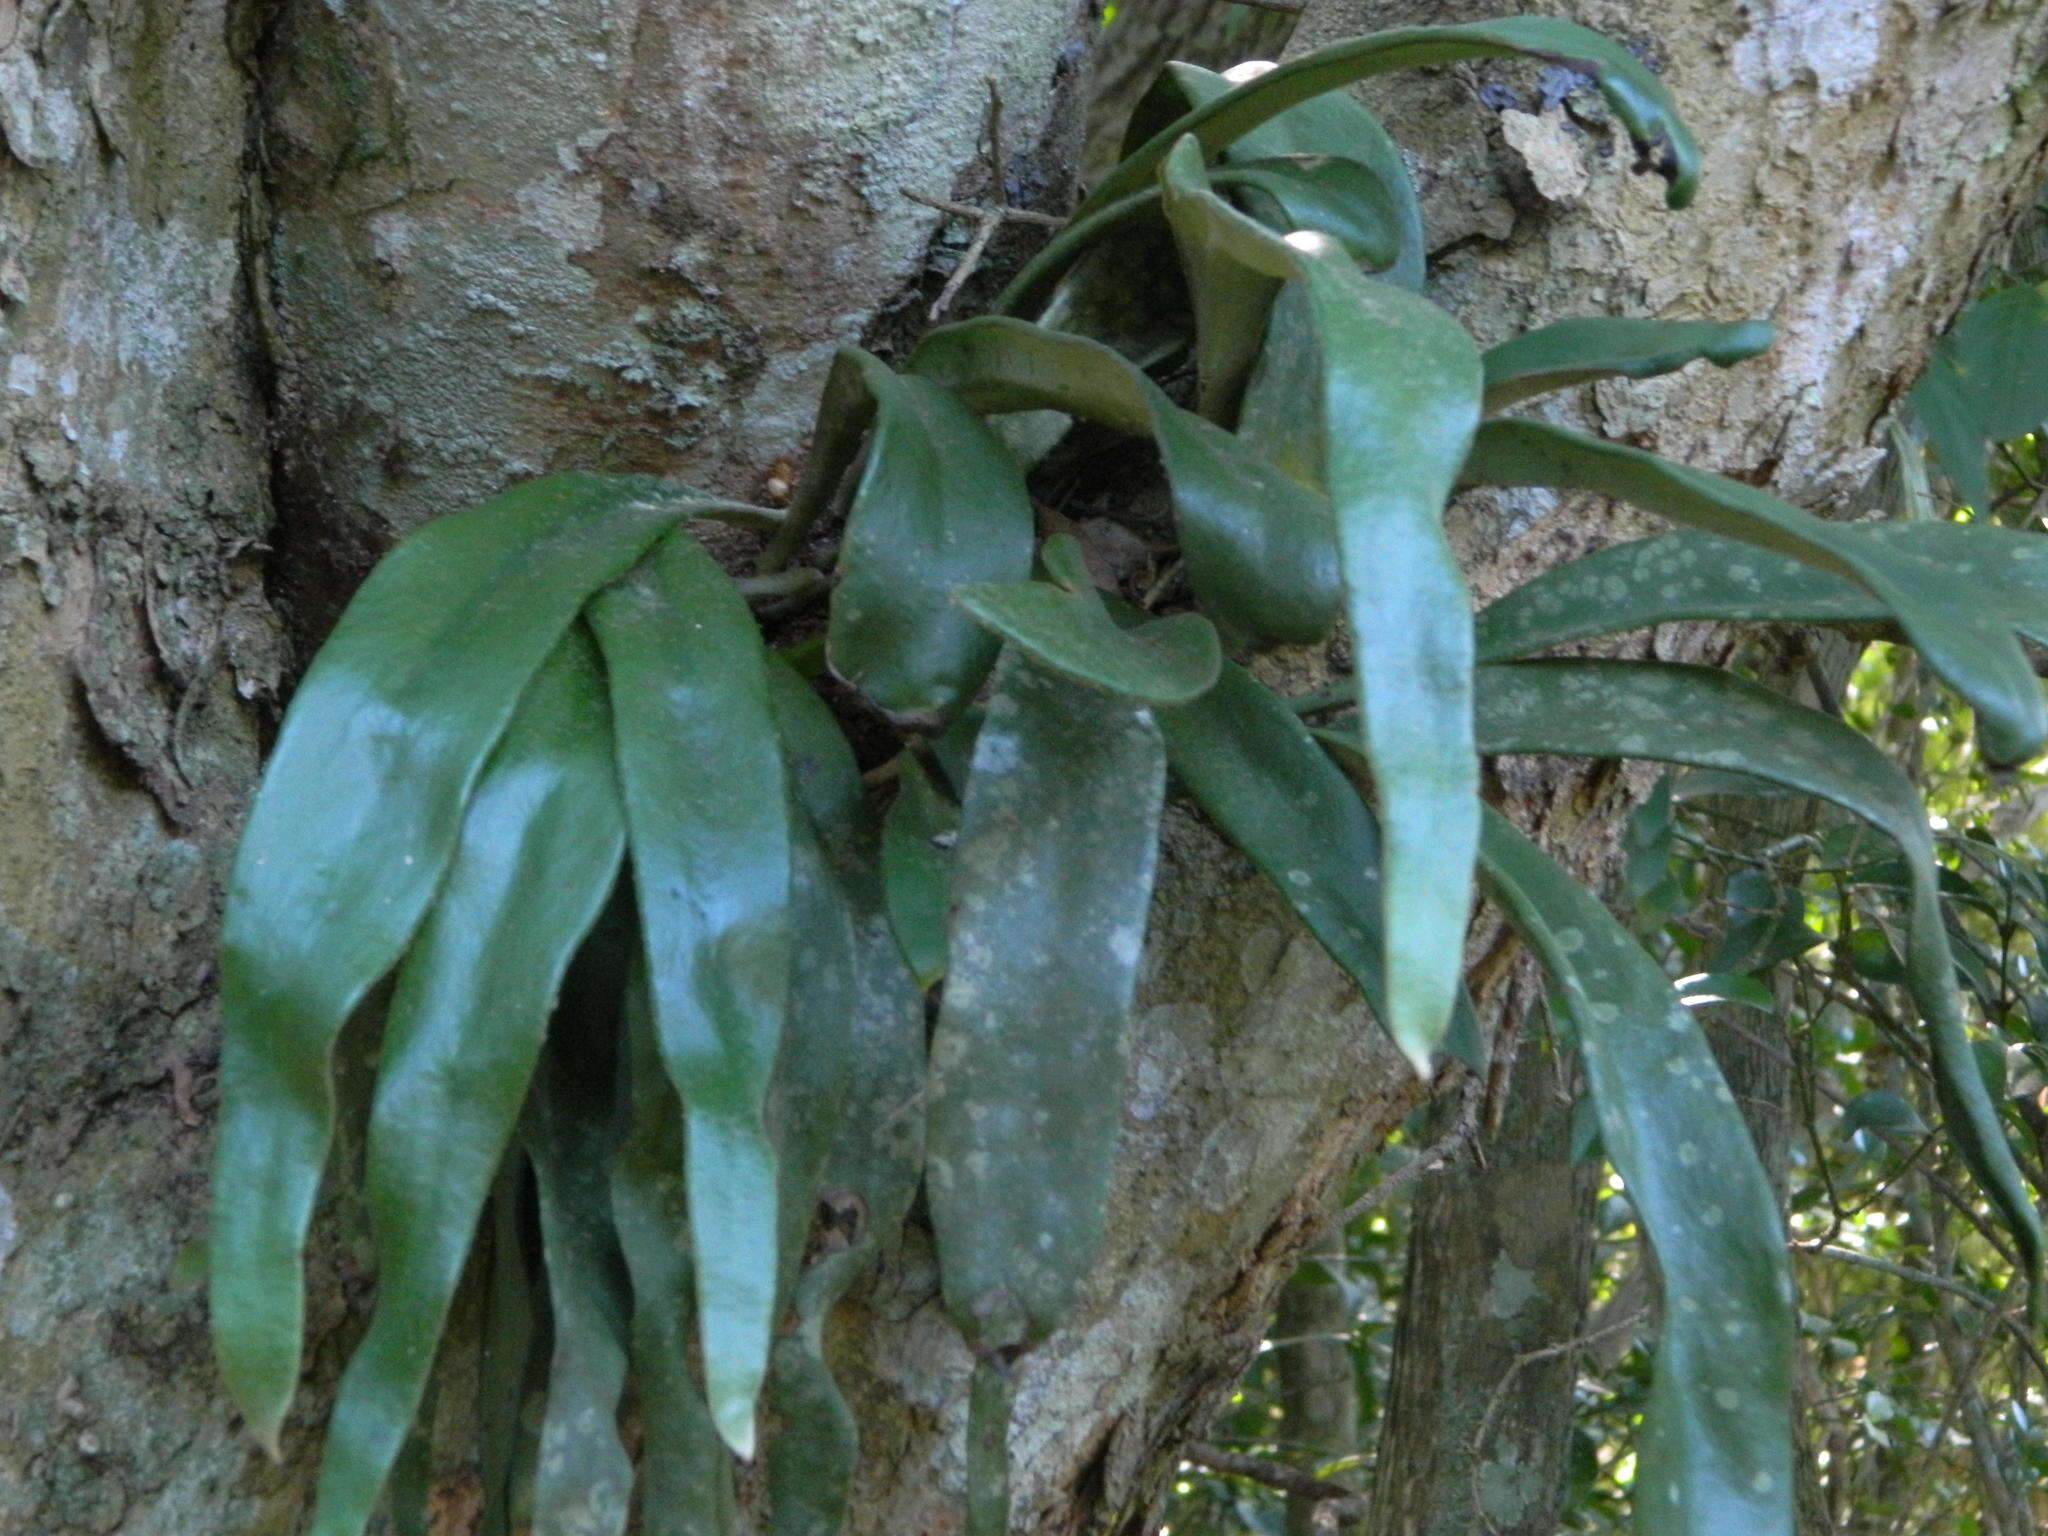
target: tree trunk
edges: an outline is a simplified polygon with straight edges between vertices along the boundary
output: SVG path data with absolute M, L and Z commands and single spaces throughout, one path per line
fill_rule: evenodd
M 1059 207 L 1072 138 L 1056 105 L 1078 57 L 1069 0 L 642 0 L 505 7 L 472 0 L 284 0 L 274 7 L 30 0 L 1 17 L 0 291 L 8 340 L 4 524 L 15 555 L 0 577 L 0 1050 L 0 1531 L 188 1536 L 292 1531 L 301 1517 L 324 1387 L 369 1299 L 368 1256 L 337 1238 L 312 1266 L 313 1388 L 274 1470 L 238 1437 L 210 1365 L 190 1248 L 203 1228 L 213 1022 L 210 958 L 221 871 L 286 659 L 275 609 L 310 643 L 395 534 L 520 476 L 567 465 L 649 469 L 752 495 L 801 456 L 824 359 L 926 294 L 942 216 L 903 194 L 987 196 L 979 144 L 996 78 L 1008 193 Z M 1638 38 L 1667 70 L 1712 156 L 1699 208 L 1667 217 L 1575 96 L 1582 132 L 1519 70 L 1445 74 L 1383 92 L 1394 132 L 1419 153 L 1441 250 L 1439 290 L 1489 340 L 1556 313 L 1776 315 L 1784 343 L 1738 374 L 1590 391 L 1586 407 L 1609 431 L 1825 506 L 1870 458 L 1870 429 L 1967 292 L 1982 249 L 2039 176 L 2044 115 L 2027 95 L 2048 23 L 2034 8 L 1821 0 L 1728 7 L 1673 0 Z M 1146 1530 L 1183 1440 L 1227 1394 L 1334 1186 L 1419 1097 L 1349 987 L 1266 888 L 1188 813 L 1170 816 L 1110 1240 L 1074 1323 L 1028 1359 L 1017 1404 L 1018 1529 Z M 965 1358 L 940 1314 L 928 1245 L 915 1233 L 833 1329 L 867 1444 L 858 1531 L 956 1530 Z M 1611 510 L 1528 496 L 1477 499 L 1455 519 L 1480 592 L 1634 525 Z M 1505 783 L 1533 820 L 1583 823 L 1575 862 L 1596 868 L 1610 839 L 1581 786 L 1511 768 Z M 1324 1 L 1303 30 L 1319 38 L 1482 7 Z M 1469 89 L 1481 77 L 1510 87 L 1532 121 L 1505 120 Z M 1638 8 L 1587 2 L 1579 19 L 1640 29 Z M 1661 648 L 1698 656 L 1716 642 L 1678 634 Z M 442 1527 L 466 1529 L 453 1479 Z

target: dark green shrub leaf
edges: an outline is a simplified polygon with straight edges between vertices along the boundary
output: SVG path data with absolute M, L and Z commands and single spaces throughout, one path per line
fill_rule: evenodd
M 619 765 L 657 1034 L 666 1066 L 686 1105 L 687 1172 L 707 1394 L 720 1433 L 739 1455 L 752 1455 L 754 1403 L 770 1352 L 776 1285 L 777 1175 L 763 1114 L 789 987 L 790 811 L 761 642 L 743 600 L 700 544 L 684 533 L 664 541 L 639 568 L 593 601 L 589 613 L 609 670 Z
M 1056 1326 L 1093 1257 L 1100 1235 L 1123 1107 L 1126 1024 L 1143 949 L 1165 767 L 1158 730 L 1148 709 L 1062 680 L 1006 650 L 976 743 L 955 862 L 949 976 L 932 1045 L 927 1181 L 945 1298 L 954 1321 L 978 1351 L 1026 1345 Z
M 884 821 L 882 848 L 882 871 L 890 923 L 920 989 L 928 989 L 943 977 L 946 968 L 948 911 L 954 840 L 958 835 L 959 811 L 937 791 L 915 759 L 905 755 L 898 790 Z
M 1093 587 L 1081 591 L 1042 582 L 970 584 L 956 589 L 953 599 L 982 625 L 1031 656 L 1040 665 L 1071 680 L 1148 703 L 1170 705 L 1194 700 L 1215 683 L 1222 650 L 1213 624 L 1198 614 L 1182 613 L 1124 630 L 1112 621 Z
M 1174 405 L 1142 372 L 1102 344 L 1011 320 L 985 319 L 940 328 L 924 338 L 910 361 L 912 370 L 954 388 L 971 408 L 987 413 L 1056 409 L 1129 433 L 1154 437 L 1164 460 L 1190 580 L 1207 612 L 1219 620 L 1277 640 L 1310 641 L 1327 633 L 1337 613 L 1338 591 L 1328 502 L 1281 474 L 1257 452 L 1212 423 Z
M 1712 1003 L 1738 1003 L 1769 1012 L 1776 1012 L 1776 1000 L 1769 988 L 1753 976 L 1718 973 L 1703 973 L 1679 980 L 1676 988 L 1689 1007 Z
M 1402 28 L 1368 35 L 1308 53 L 1254 78 L 1171 123 L 1124 160 L 1090 194 L 1079 211 L 1086 214 L 1147 184 L 1182 135 L 1195 135 L 1206 155 L 1221 151 L 1290 108 L 1375 74 L 1474 58 L 1528 56 L 1567 67 L 1592 78 L 1631 137 L 1643 161 L 1666 179 L 1668 205 L 1679 209 L 1690 203 L 1698 175 L 1697 150 L 1659 81 L 1632 54 L 1597 33 L 1572 23 L 1541 18 L 1510 18 L 1468 25 Z
M 835 402 L 861 400 L 874 428 L 843 536 L 827 634 L 827 656 L 834 673 L 863 692 L 893 719 L 910 724 L 937 725 L 979 686 L 994 658 L 997 643 L 947 601 L 961 583 L 1021 579 L 1029 575 L 1033 516 L 1020 467 L 983 424 L 948 392 L 924 379 L 899 375 L 868 354 L 850 349 L 839 354 L 826 398 Z M 822 464 L 805 486 L 822 483 Z
M 211 1245 L 211 1323 L 227 1383 L 256 1437 L 272 1450 L 299 1373 L 303 1306 L 300 1254 L 332 1128 L 331 1048 L 345 1018 L 403 953 L 449 866 L 471 788 L 527 685 L 593 592 L 625 571 L 670 527 L 707 504 L 649 478 L 568 475 L 528 483 L 480 507 L 431 522 L 388 555 L 354 598 L 295 695 L 244 833 L 227 902 L 222 941 L 222 1121 L 215 1166 Z
M 385 1029 L 368 1138 L 366 1186 L 379 1259 L 377 1304 L 372 1323 L 343 1376 L 326 1443 L 313 1529 L 321 1536 L 355 1536 L 365 1528 L 417 1407 L 490 1184 L 518 1121 L 556 990 L 575 951 L 612 891 L 625 838 L 596 649 L 578 628 L 565 639 L 535 678 L 473 793 L 439 897 L 399 972 Z
M 1514 337 L 1484 353 L 1486 409 L 1497 410 L 1539 394 L 1609 377 L 1648 378 L 1675 371 L 1702 358 L 1724 368 L 1758 355 L 1772 344 L 1773 330 L 1767 321 L 1716 323 L 1589 317 L 1560 321 Z
M 533 1488 L 534 1536 L 622 1536 L 630 1513 L 635 1470 L 616 1423 L 626 1380 L 631 1306 L 630 1284 L 614 1226 L 610 1175 L 618 1144 L 619 1027 L 627 961 L 625 932 L 608 932 L 604 944 L 594 938 L 569 977 L 520 1135 L 533 1170 L 554 1335 Z
M 1648 1536 L 1723 1536 L 1737 1531 L 1789 1536 L 1793 1523 L 1789 1374 L 1793 1291 L 1777 1207 L 1739 1112 L 1701 1033 L 1660 969 L 1592 896 L 1500 816 L 1487 810 L 1482 873 L 1489 888 L 1559 986 L 1575 1024 L 1607 1156 L 1625 1183 L 1634 1210 L 1655 1249 L 1665 1298 L 1664 1322 L 1632 1487 L 1636 1529 Z
M 1552 426 L 1522 420 L 1493 420 L 1480 429 L 1466 468 L 1467 483 L 1586 490 L 1623 499 L 1680 522 L 1790 556 L 1851 579 L 1880 598 L 1928 663 L 1974 706 L 1985 756 L 1998 765 L 2017 762 L 2037 753 L 2048 738 L 2048 713 L 2027 659 L 2004 621 L 1977 601 L 1971 586 L 1935 564 L 1858 535 L 1858 530 L 1820 520 L 1754 487 Z

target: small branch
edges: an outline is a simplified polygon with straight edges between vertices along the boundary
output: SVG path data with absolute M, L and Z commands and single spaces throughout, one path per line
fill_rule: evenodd
M 2011 1332 L 2044 1381 L 2048 1383 L 2048 1359 L 2044 1359 L 2023 1322 L 2006 1312 L 1976 1289 L 1932 1272 L 1912 1268 L 1831 1244 L 1812 1251 L 1840 1261 L 1910 1283 L 1924 1285 L 1960 1299 L 1988 1315 Z
M 1478 1129 L 1479 1096 L 1468 1078 L 1459 1114 L 1451 1129 L 1407 1164 L 1381 1180 L 1343 1210 L 1327 1230 L 1341 1232 L 1369 1212 L 1389 1202 L 1427 1174 L 1447 1165 L 1472 1141 Z
M 1368 1501 L 1352 1488 L 1258 1456 L 1235 1452 L 1202 1442 L 1194 1442 L 1183 1451 L 1184 1460 L 1207 1469 L 1256 1482 L 1294 1497 L 1317 1503 L 1328 1509 L 1339 1522 L 1361 1521 L 1368 1513 Z
M 1067 219 L 1033 210 L 1013 207 L 987 208 L 933 196 L 905 188 L 901 194 L 910 200 L 941 211 L 972 219 L 994 216 L 1000 221 L 1025 223 L 1056 230 L 1065 226 Z
M 1001 210 L 989 210 L 977 214 L 977 226 L 968 246 L 928 311 L 928 319 L 938 321 L 951 305 L 966 282 L 978 268 L 993 236 L 1003 221 Z

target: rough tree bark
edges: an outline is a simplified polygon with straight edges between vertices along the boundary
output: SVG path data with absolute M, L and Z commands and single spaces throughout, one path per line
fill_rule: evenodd
M 305 652 L 368 563 L 404 528 L 525 474 L 568 464 L 654 469 L 749 493 L 801 450 L 822 358 L 917 289 L 938 216 L 902 193 L 985 195 L 976 146 L 992 74 L 1002 91 L 1010 192 L 1058 204 L 1062 143 L 1051 107 L 1076 58 L 1069 0 L 608 0 L 519 7 L 418 1 L 28 0 L 0 12 L 0 302 L 9 345 L 0 499 L 9 559 L 0 572 L 0 1289 L 0 1532 L 197 1536 L 292 1531 L 301 1517 L 322 1393 L 370 1295 L 364 1254 L 337 1240 L 313 1264 L 313 1388 L 276 1470 L 239 1439 L 213 1378 L 189 1253 L 203 1226 L 213 1021 L 209 960 L 221 869 L 287 662 L 278 611 Z M 1870 428 L 1967 290 L 1982 249 L 2038 175 L 2046 119 L 2030 94 L 2048 24 L 2037 8 L 1820 0 L 1635 7 L 1595 0 L 1563 10 L 1637 40 L 1666 68 L 1713 157 L 1699 208 L 1672 219 L 1627 171 L 1585 100 L 1546 106 L 1544 83 L 1512 69 L 1442 76 L 1380 97 L 1425 171 L 1444 294 L 1488 339 L 1556 313 L 1775 314 L 1786 341 L 1740 375 L 1592 392 L 1583 405 L 1611 431 L 1825 506 L 1869 459 Z M 1242 865 L 1188 815 L 1172 816 L 1110 1242 L 1076 1322 L 1031 1359 L 1020 1394 L 1018 1527 L 1047 1532 L 1146 1529 L 1182 1440 L 1228 1391 L 1334 1185 L 1418 1097 L 1343 980 Z M 914 1235 L 835 1330 L 869 1445 L 856 1525 L 864 1533 L 955 1529 L 964 1361 L 938 1311 L 928 1249 Z M 1480 591 L 1634 525 L 1604 508 L 1497 497 L 1457 518 Z M 1533 820 L 1582 827 L 1574 855 L 1597 868 L 1611 788 L 1507 774 Z M 1480 14 L 1477 4 L 1324 2 L 1308 18 L 1312 36 Z

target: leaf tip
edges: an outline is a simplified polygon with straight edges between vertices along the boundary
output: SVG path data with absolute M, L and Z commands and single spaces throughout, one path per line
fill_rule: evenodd
M 756 1448 L 756 1420 L 752 1398 L 728 1397 L 714 1408 L 714 1420 L 719 1436 L 731 1451 L 744 1462 L 752 1462 Z

